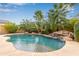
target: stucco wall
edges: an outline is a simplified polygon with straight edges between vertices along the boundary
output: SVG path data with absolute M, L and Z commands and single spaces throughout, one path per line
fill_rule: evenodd
M 4 24 L 0 24 L 0 34 L 3 34 L 7 33 L 6 29 L 4 28 Z

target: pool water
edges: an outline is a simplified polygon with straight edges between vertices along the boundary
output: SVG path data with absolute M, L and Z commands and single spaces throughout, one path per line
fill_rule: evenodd
M 26 34 L 22 34 L 18 35 L 9 35 L 10 39 L 8 39 L 8 41 L 13 43 L 14 47 L 19 50 L 27 51 L 36 52 L 48 52 L 57 50 L 61 48 L 65 45 L 65 41 L 63 41 L 58 38 L 53 38 L 40 35 Z

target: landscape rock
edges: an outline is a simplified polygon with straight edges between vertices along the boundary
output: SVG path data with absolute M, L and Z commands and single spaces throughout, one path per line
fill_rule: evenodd
M 59 37 L 63 38 L 63 37 L 70 41 L 74 39 L 74 36 L 72 32 L 66 31 L 65 30 L 61 30 L 61 31 L 54 32 L 48 35 L 55 37 Z

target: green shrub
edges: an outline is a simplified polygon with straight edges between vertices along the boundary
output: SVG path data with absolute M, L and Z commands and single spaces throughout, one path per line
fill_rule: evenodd
M 44 30 L 46 31 L 42 31 L 42 34 L 49 34 L 48 30 Z
M 9 22 L 4 25 L 5 29 L 9 32 L 7 33 L 15 33 L 16 32 L 18 28 L 16 24 L 14 23 Z
M 75 18 L 71 18 L 73 19 L 69 19 L 66 23 L 65 25 L 64 23 L 64 30 L 65 30 L 69 31 L 74 32 L 74 24 L 77 22 L 79 22 L 79 19 Z
M 71 26 L 69 27 L 71 27 L 71 31 L 74 31 L 74 26 L 76 22 L 79 22 L 79 19 L 75 18 L 71 18 L 73 19 L 69 19 L 71 20 L 69 21 Z
M 27 31 L 27 25 L 25 24 L 20 24 L 19 26 L 19 30 L 23 30 L 24 32 Z
M 64 25 L 64 30 L 73 32 L 73 27 L 75 26 L 72 26 L 69 22 L 65 24 Z
M 79 22 L 77 22 L 74 27 L 74 37 L 77 42 L 79 42 Z
M 33 32 L 38 32 L 34 22 L 28 21 L 29 20 L 24 20 L 20 23 L 19 28 L 20 29 L 22 29 L 25 33 L 26 31 L 30 33 Z M 37 25 L 37 24 L 36 23 L 36 25 Z

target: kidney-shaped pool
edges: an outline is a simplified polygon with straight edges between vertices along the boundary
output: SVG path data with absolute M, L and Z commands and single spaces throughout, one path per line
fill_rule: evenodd
M 61 48 L 65 45 L 65 41 L 62 41 L 62 40 L 58 38 L 54 38 L 41 35 L 29 34 L 20 34 L 18 35 L 9 35 L 10 39 L 6 40 L 9 42 L 12 42 L 15 48 L 19 50 L 27 51 L 36 52 L 48 52 L 57 50 Z

